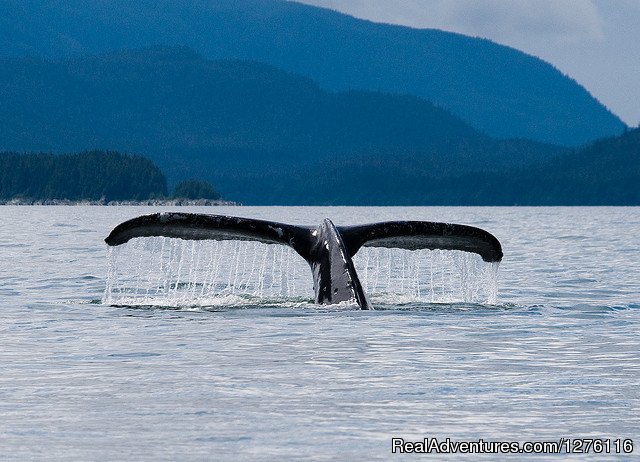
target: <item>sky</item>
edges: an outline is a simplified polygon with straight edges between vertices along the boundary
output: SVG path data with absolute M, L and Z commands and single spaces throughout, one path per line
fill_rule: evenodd
M 640 122 L 640 0 L 296 0 L 302 3 L 334 9 L 353 16 L 378 22 L 404 25 L 417 28 L 433 28 L 486 38 L 498 43 L 510 46 L 543 59 L 580 83 L 595 97 L 630 126 L 638 126 Z

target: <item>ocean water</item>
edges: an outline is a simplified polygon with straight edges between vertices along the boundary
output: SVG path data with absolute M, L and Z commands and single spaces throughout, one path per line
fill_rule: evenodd
M 268 207 L 181 208 L 173 210 L 234 215 L 313 225 L 327 216 L 340 225 L 399 219 L 457 222 L 482 227 L 500 239 L 505 254 L 494 291 L 492 273 L 472 258 L 447 253 L 422 255 L 369 251 L 357 263 L 377 311 L 355 311 L 352 306 L 322 307 L 312 305 L 307 278 L 291 256 L 255 246 L 240 248 L 248 255 L 268 256 L 269 286 L 256 287 L 256 274 L 224 272 L 245 279 L 247 292 L 216 297 L 214 288 L 193 282 L 203 267 L 185 271 L 170 298 L 154 299 L 163 274 L 157 274 L 158 243 L 148 240 L 110 253 L 102 240 L 118 222 L 162 209 L 135 207 L 4 207 L 0 207 L 0 460 L 383 460 L 416 458 L 391 453 L 393 436 L 412 441 L 434 438 L 456 441 L 558 441 L 562 438 L 629 439 L 640 445 L 640 208 L 463 208 L 441 207 L 394 208 Z M 208 250 L 172 243 L 187 267 Z M 591 454 L 594 460 L 630 458 L 640 453 L 616 454 L 613 442 L 610 454 Z M 106 292 L 108 275 L 113 287 L 124 292 Z

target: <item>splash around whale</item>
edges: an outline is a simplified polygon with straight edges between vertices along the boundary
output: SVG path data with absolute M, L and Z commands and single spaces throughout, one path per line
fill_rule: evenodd
M 459 250 L 479 254 L 485 262 L 500 262 L 503 256 L 501 245 L 493 235 L 482 229 L 466 225 L 421 221 L 394 221 L 352 226 L 335 226 L 330 219 L 326 219 L 318 226 L 300 226 L 254 219 L 215 215 L 183 213 L 157 213 L 138 217 L 124 222 L 114 228 L 105 241 L 110 246 L 117 246 L 137 237 L 161 236 L 191 240 L 239 240 L 286 245 L 295 250 L 310 266 L 314 283 L 315 301 L 319 304 L 334 304 L 344 302 L 355 302 L 363 310 L 373 309 L 364 291 L 352 260 L 355 254 L 363 247 L 380 247 L 412 250 L 425 249 Z

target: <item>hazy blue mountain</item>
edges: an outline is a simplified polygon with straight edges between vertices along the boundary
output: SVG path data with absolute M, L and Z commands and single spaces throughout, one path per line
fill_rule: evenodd
M 311 175 L 312 171 L 320 171 L 319 165 L 290 178 L 291 184 L 306 185 L 308 191 L 321 191 L 321 199 L 316 203 L 329 204 L 338 203 L 350 205 L 616 205 L 639 206 L 640 200 L 640 128 L 630 130 L 620 136 L 599 140 L 580 149 L 574 149 L 539 165 L 525 168 L 507 168 L 501 171 L 479 170 L 473 172 L 451 171 L 441 175 L 392 163 L 383 164 L 369 163 L 346 159 L 339 165 L 325 166 L 331 169 L 331 175 Z M 397 193 L 400 187 L 403 194 Z
M 524 140 L 497 141 L 479 132 L 445 110 L 419 98 L 358 91 L 329 93 L 308 79 L 260 63 L 229 60 L 206 60 L 188 49 L 159 47 L 52 62 L 33 58 L 11 58 L 0 60 L 0 150 L 69 152 L 87 149 L 108 149 L 148 155 L 165 170 L 171 182 L 195 177 L 209 180 L 225 198 L 250 203 L 341 203 L 356 197 L 376 197 L 386 202 L 401 201 L 408 187 L 400 180 L 406 172 L 421 179 L 474 171 L 494 171 L 543 162 L 558 155 L 560 148 Z M 309 191 L 316 182 L 320 188 L 348 173 L 341 170 L 357 173 L 357 182 L 336 185 L 332 190 Z M 382 184 L 390 184 L 390 191 L 384 195 L 372 176 L 377 170 L 383 173 Z
M 617 205 L 636 206 L 640 204 L 640 128 L 636 128 L 616 137 L 605 138 L 570 152 L 542 165 L 525 169 L 509 169 L 502 172 L 487 172 L 481 175 L 466 173 L 458 176 L 434 180 L 435 203 L 454 204 L 463 202 L 468 204 L 525 205 Z M 431 197 L 423 196 L 423 200 L 432 201 Z
M 640 205 L 640 127 L 625 132 L 623 135 L 599 140 L 566 156 L 556 159 L 541 170 L 543 180 L 538 194 L 530 199 L 542 204 L 564 203 L 570 205 Z
M 432 101 L 492 136 L 503 138 L 528 138 L 565 145 L 578 145 L 597 138 L 621 133 L 625 125 L 574 81 L 543 61 L 489 41 L 435 30 L 421 30 L 371 23 L 326 10 L 279 0 L 136 0 L 1 0 L 0 5 L 0 55 L 39 55 L 47 57 L 61 57 L 152 45 L 186 45 L 211 58 L 229 58 L 260 61 L 312 78 L 324 88 L 333 91 L 354 89 L 413 95 Z

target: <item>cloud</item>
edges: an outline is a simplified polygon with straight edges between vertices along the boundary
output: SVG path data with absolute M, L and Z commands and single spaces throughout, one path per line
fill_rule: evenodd
M 475 36 L 479 36 L 505 43 L 536 39 L 543 40 L 558 40 L 574 42 L 600 41 L 604 39 L 603 22 L 593 0 L 399 0 L 395 1 L 383 0 L 299 0 L 299 2 L 333 9 L 349 14 L 374 21 L 405 25 L 420 28 L 436 28 Z

